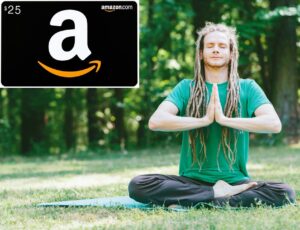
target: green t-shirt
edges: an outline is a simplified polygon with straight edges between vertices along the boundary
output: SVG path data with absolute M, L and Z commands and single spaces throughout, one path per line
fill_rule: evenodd
M 201 170 L 197 162 L 192 165 L 192 154 L 189 142 L 188 131 L 183 131 L 179 171 L 179 176 L 184 176 L 203 181 L 214 183 L 219 180 L 223 180 L 229 183 L 233 183 L 244 180 L 249 178 L 246 166 L 248 160 L 249 142 L 249 132 L 241 131 L 237 132 L 237 153 L 236 160 L 231 169 L 224 155 L 222 145 L 220 149 L 218 160 L 217 159 L 217 155 L 219 144 L 221 140 L 221 135 L 222 127 L 217 123 L 215 122 L 203 129 L 206 142 L 206 158 L 202 165 Z M 240 79 L 240 108 L 241 117 L 246 118 L 253 117 L 256 109 L 263 104 L 271 103 L 270 102 L 263 91 L 255 81 L 250 79 Z M 185 79 L 179 82 L 165 100 L 171 102 L 177 106 L 180 116 L 185 116 L 185 111 L 190 95 L 190 85 L 193 81 L 189 79 Z M 223 110 L 225 106 L 228 82 L 218 84 L 219 95 Z M 196 138 L 197 153 L 199 158 L 199 152 L 201 144 L 198 138 Z M 206 82 L 210 98 L 213 84 Z M 230 127 L 230 133 L 233 133 Z

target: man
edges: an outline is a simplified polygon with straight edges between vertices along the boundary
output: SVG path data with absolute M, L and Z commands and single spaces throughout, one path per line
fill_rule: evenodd
M 240 79 L 237 71 L 238 51 L 235 29 L 221 24 L 207 23 L 203 29 L 198 32 L 199 36 L 196 43 L 195 71 L 193 80 L 184 79 L 176 86 L 170 94 L 160 105 L 149 120 L 149 129 L 157 131 L 183 131 L 183 136 L 180 161 L 179 176 L 154 174 L 141 175 L 133 178 L 129 184 L 129 193 L 130 197 L 140 202 L 149 203 L 171 207 L 175 205 L 188 206 L 194 206 L 198 204 L 212 203 L 216 205 L 223 205 L 228 204 L 234 207 L 247 207 L 254 206 L 258 203 L 274 206 L 279 206 L 295 202 L 295 192 L 289 185 L 282 183 L 251 181 L 246 168 L 248 158 L 249 140 L 249 132 L 266 133 L 279 133 L 281 129 L 281 123 L 276 112 L 262 90 L 253 79 Z

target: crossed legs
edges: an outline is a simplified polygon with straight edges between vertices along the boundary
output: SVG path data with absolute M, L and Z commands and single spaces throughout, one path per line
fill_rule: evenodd
M 295 192 L 291 187 L 284 183 L 268 182 L 252 182 L 246 181 L 230 185 L 223 181 L 219 181 L 215 184 L 208 183 L 181 176 L 154 174 L 147 174 L 135 177 L 130 181 L 128 189 L 129 191 L 129 196 L 137 201 L 144 203 L 150 203 L 158 205 L 167 206 L 177 204 L 190 207 L 200 203 L 212 203 L 218 205 L 222 205 L 227 203 L 231 206 L 236 207 L 249 207 L 257 204 L 257 202 L 272 206 L 282 206 L 282 205 L 295 202 Z

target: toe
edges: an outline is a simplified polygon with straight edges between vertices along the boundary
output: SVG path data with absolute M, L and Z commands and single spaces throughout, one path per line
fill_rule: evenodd
M 252 187 L 257 186 L 258 183 L 256 182 L 251 182 L 248 184 Z

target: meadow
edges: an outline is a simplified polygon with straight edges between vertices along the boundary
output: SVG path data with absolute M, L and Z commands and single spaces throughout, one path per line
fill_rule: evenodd
M 159 208 L 148 211 L 134 209 L 89 207 L 49 208 L 37 207 L 38 203 L 103 197 L 122 196 L 128 195 L 127 189 L 128 183 L 132 177 L 140 174 L 149 173 L 178 174 L 179 146 L 164 148 L 154 148 L 136 151 L 129 151 L 125 154 L 118 152 L 84 152 L 72 155 L 68 154 L 57 156 L 35 156 L 27 157 L 13 156 L 1 158 L 0 171 L 0 229 L 173 229 L 287 229 L 300 229 L 300 206 L 286 206 L 281 208 L 261 207 L 238 210 L 206 208 L 198 209 L 191 209 L 187 212 L 179 212 L 169 211 Z M 248 169 L 253 179 L 285 182 L 291 185 L 296 191 L 298 201 L 300 197 L 300 146 L 291 147 L 251 147 L 250 152 L 250 157 Z

